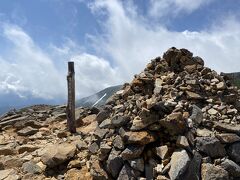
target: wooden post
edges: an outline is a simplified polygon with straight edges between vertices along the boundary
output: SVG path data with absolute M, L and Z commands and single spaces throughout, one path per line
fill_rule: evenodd
M 75 116 L 75 79 L 74 62 L 68 62 L 68 73 L 67 77 L 68 91 L 68 102 L 66 111 L 67 117 L 67 122 L 68 128 L 71 133 L 76 133 Z

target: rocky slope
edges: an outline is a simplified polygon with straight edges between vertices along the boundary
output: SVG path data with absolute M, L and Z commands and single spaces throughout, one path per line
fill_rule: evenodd
M 69 134 L 66 129 L 66 121 L 65 106 L 41 106 L 31 107 L 17 111 L 10 112 L 0 118 L 1 131 L 0 136 L 0 179 L 116 179 L 120 180 L 131 179 L 187 180 L 240 179 L 240 112 L 239 91 L 224 77 L 219 75 L 214 71 L 204 66 L 204 61 L 199 57 L 193 57 L 192 53 L 185 49 L 170 48 L 163 56 L 153 59 L 140 74 L 135 76 L 131 83 L 126 83 L 122 89 L 109 98 L 105 107 L 101 109 L 93 108 L 76 108 L 77 134 Z

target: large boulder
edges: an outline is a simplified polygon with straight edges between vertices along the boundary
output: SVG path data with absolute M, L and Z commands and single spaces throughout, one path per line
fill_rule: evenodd
M 171 167 L 168 174 L 169 174 L 170 179 L 173 180 L 179 179 L 181 175 L 183 175 L 186 170 L 187 170 L 190 160 L 190 158 L 187 152 L 183 149 L 178 149 L 180 150 L 177 150 L 172 154 L 170 163 L 171 165 Z
M 45 152 L 41 157 L 41 161 L 48 167 L 52 168 L 61 164 L 69 160 L 75 155 L 76 149 L 76 145 L 72 144 L 65 143 L 63 144 L 57 144 L 48 146 L 45 148 Z
M 219 140 L 215 137 L 197 137 L 196 140 L 196 146 L 201 152 L 205 153 L 211 157 L 215 158 L 220 157 L 224 157 L 226 154 L 225 148 L 224 147 Z

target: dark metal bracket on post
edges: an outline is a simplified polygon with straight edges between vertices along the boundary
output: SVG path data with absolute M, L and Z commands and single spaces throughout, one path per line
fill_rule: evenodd
M 68 73 L 67 77 L 68 93 L 68 101 L 66 111 L 67 118 L 67 122 L 68 128 L 71 133 L 76 133 L 75 116 L 75 75 L 74 66 L 74 62 L 68 62 Z

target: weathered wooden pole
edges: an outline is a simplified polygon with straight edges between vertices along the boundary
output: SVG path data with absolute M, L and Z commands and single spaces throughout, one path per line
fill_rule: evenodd
M 76 133 L 75 116 L 75 75 L 74 66 L 74 62 L 68 62 L 68 73 L 67 77 L 68 91 L 68 102 L 66 111 L 67 117 L 67 122 L 68 128 L 71 133 Z

